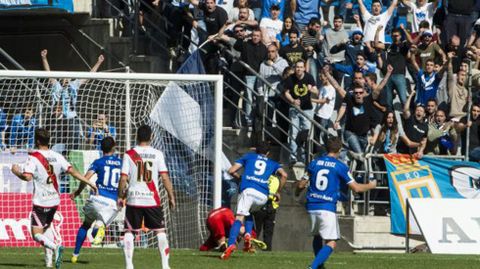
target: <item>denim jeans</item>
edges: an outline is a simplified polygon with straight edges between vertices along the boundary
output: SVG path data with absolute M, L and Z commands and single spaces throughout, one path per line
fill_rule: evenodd
M 246 99 L 244 109 L 245 107 L 245 112 L 246 116 L 245 117 L 247 126 L 251 126 L 253 122 L 252 112 L 253 96 L 253 89 L 255 89 L 255 86 L 256 76 L 245 76 L 245 82 L 247 86 L 245 90 L 245 97 Z
M 290 128 L 289 147 L 291 152 L 290 157 L 290 161 L 297 161 L 305 162 L 305 147 L 298 147 L 297 142 L 297 136 L 300 131 L 306 131 L 310 130 L 311 124 L 310 120 L 303 116 L 296 108 L 292 107 L 289 110 L 289 118 L 291 122 Z M 309 118 L 313 118 L 313 109 L 309 110 L 302 110 Z M 299 157 L 297 160 L 297 155 Z
M 349 149 L 355 152 L 356 153 L 364 153 L 365 150 L 368 143 L 367 136 L 360 136 L 350 131 L 346 130 L 344 132 L 344 139 L 348 145 Z
M 396 89 L 400 99 L 402 105 L 406 103 L 406 98 L 407 86 L 405 76 L 402 74 L 393 74 L 389 80 L 386 86 L 386 90 L 387 104 L 389 108 L 393 109 L 393 90 Z

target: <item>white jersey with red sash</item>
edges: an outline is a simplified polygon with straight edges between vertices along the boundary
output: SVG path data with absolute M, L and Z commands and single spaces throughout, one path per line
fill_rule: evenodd
M 161 206 L 160 196 L 158 190 L 159 186 L 158 182 L 160 173 L 168 173 L 163 153 L 149 146 L 137 146 L 129 150 L 124 155 L 122 169 L 122 175 L 127 175 L 129 179 L 127 198 L 127 205 L 137 207 L 157 207 Z
M 71 167 L 70 163 L 61 155 L 51 150 L 38 150 L 30 153 L 26 162 L 21 165 L 24 174 L 30 174 L 33 178 L 34 189 L 33 200 L 33 205 L 43 207 L 53 207 L 58 206 L 60 202 L 59 189 L 59 182 L 62 172 L 67 172 Z

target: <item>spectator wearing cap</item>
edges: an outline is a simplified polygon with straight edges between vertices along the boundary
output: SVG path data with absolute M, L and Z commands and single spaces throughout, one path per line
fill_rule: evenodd
M 289 66 L 293 66 L 297 61 L 302 60 L 306 61 L 308 58 L 307 53 L 304 47 L 300 45 L 300 38 L 298 37 L 299 33 L 295 30 L 293 30 L 288 33 L 290 42 L 287 46 L 282 47 L 280 51 L 280 56 L 286 59 L 289 65 Z
M 446 7 L 447 13 L 444 32 L 444 38 L 445 42 L 449 37 L 456 35 L 460 37 L 460 44 L 465 44 L 466 42 L 467 36 L 470 32 L 472 25 L 473 19 L 472 21 L 471 15 L 475 10 L 475 0 L 465 0 L 457 1 L 449 0 Z
M 446 55 L 440 46 L 436 43 L 432 41 L 433 34 L 431 30 L 427 30 L 422 33 L 420 44 L 416 45 L 411 45 L 411 60 L 415 70 L 421 69 L 419 68 L 425 69 L 427 60 L 433 60 L 433 61 L 437 58 L 441 57 L 443 63 L 447 63 L 447 59 Z
M 400 27 L 403 31 L 408 41 L 412 44 L 418 44 L 424 32 L 428 30 L 431 30 L 431 25 L 428 21 L 424 20 L 419 25 L 419 31 L 409 33 L 405 28 L 403 24 L 400 25 Z M 433 33 L 432 40 L 430 41 L 438 43 L 440 41 L 439 34 L 436 32 L 431 32 Z
M 457 134 L 453 126 L 453 122 L 447 121 L 446 112 L 440 109 L 435 113 L 435 121 L 429 124 L 428 129 L 427 142 L 425 150 L 425 154 L 441 155 L 445 155 L 449 154 L 454 155 L 456 154 L 456 146 Z
M 392 39 L 392 43 L 388 45 L 376 41 L 375 47 L 378 48 L 385 49 L 384 60 L 379 64 L 379 68 L 385 73 L 387 65 L 391 65 L 393 68 L 393 73 L 386 86 L 386 92 L 387 104 L 390 109 L 393 109 L 393 90 L 396 89 L 402 104 L 406 104 L 407 84 L 405 76 L 406 71 L 407 61 L 410 57 L 409 45 L 406 41 L 402 41 L 401 30 L 397 28 L 393 30 L 391 35 Z
M 413 0 L 399 0 L 411 10 L 413 17 L 413 21 L 411 24 L 411 33 L 420 32 L 420 23 L 423 21 L 427 21 L 431 26 L 433 22 L 433 17 L 437 9 L 438 4 L 438 0 L 435 0 L 429 3 L 427 0 L 416 0 L 416 2 Z M 429 30 L 433 30 L 430 28 L 429 26 Z
M 437 92 L 439 88 L 439 85 L 442 79 L 443 69 L 438 73 L 434 71 L 434 60 L 428 59 L 425 65 L 425 69 L 418 70 L 417 77 L 417 83 L 416 88 L 417 94 L 415 102 L 423 105 L 424 106 L 426 105 L 428 100 L 436 98 Z
M 320 0 L 291 0 L 290 4 L 291 6 L 293 16 L 294 14 L 294 19 L 297 25 L 297 29 L 301 32 L 306 30 L 307 25 L 311 24 L 311 20 L 315 18 L 319 23 L 320 26 L 321 24 L 318 18 L 320 17 L 319 10 L 320 4 Z
M 262 11 L 261 18 L 271 18 L 271 13 L 270 11 L 272 6 L 278 6 L 278 7 L 280 11 L 278 18 L 283 21 L 284 21 L 284 17 L 285 11 L 286 0 L 262 0 Z
M 260 27 L 262 34 L 262 42 L 267 46 L 273 43 L 276 43 L 276 38 L 277 34 L 281 32 L 283 27 L 283 23 L 284 22 L 279 19 L 280 9 L 278 5 L 272 5 L 270 9 L 270 14 L 271 14 L 270 18 L 264 17 L 260 22 Z
M 414 110 L 414 114 L 412 117 L 410 110 L 410 105 L 414 95 L 415 95 L 415 91 L 412 91 L 411 95 L 408 97 L 407 101 L 404 106 L 402 118 L 404 132 L 407 139 L 401 137 L 397 147 L 397 152 L 405 154 L 415 154 L 419 159 L 423 156 L 427 141 L 428 130 L 429 128 L 428 124 L 425 120 L 425 107 L 421 104 L 416 105 Z
M 399 0 L 393 0 L 387 11 L 381 14 L 382 6 L 379 0 L 373 0 L 371 8 L 372 12 L 371 14 L 365 6 L 362 0 L 358 0 L 360 12 L 364 23 L 365 24 L 363 33 L 365 33 L 364 41 L 367 42 L 374 41 L 375 34 L 377 29 L 380 25 L 386 26 L 390 19 Z M 383 43 L 385 43 L 385 26 L 379 34 L 379 40 Z

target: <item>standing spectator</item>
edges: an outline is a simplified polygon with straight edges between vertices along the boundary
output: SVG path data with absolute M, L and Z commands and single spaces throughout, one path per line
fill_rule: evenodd
M 456 152 L 456 146 L 457 134 L 453 126 L 453 122 L 449 121 L 447 122 L 446 112 L 440 109 L 435 114 L 435 123 L 430 123 L 428 128 L 427 143 L 425 150 L 425 154 L 444 155 L 450 154 L 455 156 Z
M 361 53 L 357 54 L 355 63 L 353 65 L 333 64 L 334 70 L 345 74 L 349 77 L 354 77 L 354 74 L 358 72 L 363 74 L 364 75 L 368 74 L 369 73 L 373 73 L 376 71 L 375 67 L 371 66 L 368 65 L 366 60 L 367 60 L 365 55 Z M 350 88 L 351 84 L 351 80 L 346 80 L 344 84 L 346 89 Z
M 427 60 L 425 65 L 425 69 L 418 70 L 417 79 L 416 92 L 417 90 L 416 103 L 421 103 L 424 107 L 428 100 L 437 98 L 436 97 L 439 85 L 441 81 L 442 77 L 440 73 L 434 72 L 434 64 L 433 60 Z
M 456 79 L 454 77 L 452 60 L 453 56 L 452 52 L 447 53 L 449 57 L 448 66 L 448 91 L 450 99 L 450 112 L 449 116 L 457 123 L 463 116 L 465 116 L 468 109 L 467 104 L 469 96 L 468 95 L 468 91 L 465 84 L 466 84 L 467 74 L 465 70 L 459 70 L 457 74 Z
M 276 211 L 279 206 L 279 201 L 275 196 L 280 186 L 280 181 L 277 175 L 271 175 L 268 180 L 269 192 L 268 201 L 260 210 L 255 212 L 254 215 L 255 227 L 258 238 L 263 231 L 263 241 L 267 246 L 266 251 L 272 251 L 272 242 L 275 224 Z
M 272 15 L 270 11 L 272 6 L 276 5 L 277 6 L 278 6 L 280 10 L 279 19 L 282 21 L 284 21 L 285 12 L 287 0 L 262 0 L 262 11 L 261 18 L 271 18 L 271 14 Z
M 318 98 L 312 100 L 317 104 L 315 110 L 314 120 L 326 129 L 328 130 L 332 125 L 331 120 L 334 110 L 336 95 L 335 88 L 331 85 L 325 72 L 330 72 L 330 70 L 322 70 L 322 74 L 320 76 L 321 83 L 321 87 L 319 90 L 319 94 Z M 328 133 L 320 134 L 319 128 L 315 128 L 315 140 L 320 141 L 320 138 L 322 138 L 324 144 L 328 139 Z
M 240 15 L 240 9 L 243 8 L 247 8 L 248 12 L 247 11 L 247 16 L 248 20 L 255 20 L 255 18 L 253 10 L 249 8 L 248 4 L 248 0 L 240 0 L 239 2 L 238 0 L 238 5 L 232 8 L 228 14 L 228 17 L 229 21 L 236 22 L 238 19 Z
M 207 0 L 204 2 L 199 2 L 199 0 L 189 0 L 191 4 L 198 8 L 204 12 L 204 19 L 206 26 L 206 28 L 209 38 L 211 38 L 216 35 L 225 24 L 228 20 L 228 16 L 226 12 L 223 8 L 216 6 L 215 0 Z M 209 43 L 204 46 L 206 53 L 202 54 L 205 65 L 206 72 L 209 74 L 217 74 L 219 70 L 218 69 L 218 63 L 219 61 L 217 51 L 218 53 L 219 47 L 213 43 Z M 198 28 L 194 25 L 199 23 L 195 21 L 193 27 Z
M 81 124 L 76 111 L 76 108 L 78 97 L 79 88 L 89 80 L 83 79 L 70 80 L 64 79 L 61 84 L 58 80 L 52 78 L 48 80 L 51 87 L 52 102 L 52 107 L 61 106 L 63 122 L 65 122 L 62 127 L 66 126 L 68 136 L 63 138 L 67 148 L 67 150 L 74 149 L 78 149 L 80 145 L 80 138 L 82 135 L 82 131 Z M 48 51 L 45 49 L 41 51 L 42 63 L 45 71 L 50 71 L 50 68 L 47 57 Z M 104 56 L 100 55 L 95 65 L 91 68 L 90 72 L 97 72 L 104 60 Z
M 461 119 L 458 127 L 457 128 L 460 133 L 461 131 L 461 145 L 462 155 L 466 156 L 467 153 L 470 161 L 476 162 L 480 162 L 480 127 L 479 129 L 480 123 L 480 104 L 472 104 L 471 117 L 469 122 L 467 116 L 465 116 Z M 470 133 L 468 138 L 469 140 L 469 147 L 467 150 L 466 140 L 467 142 L 467 132 L 466 128 L 470 128 Z
M 289 66 L 293 66 L 297 61 L 302 60 L 306 61 L 308 57 L 307 54 L 306 50 L 299 44 L 300 41 L 298 37 L 298 32 L 294 30 L 293 30 L 288 33 L 289 37 L 290 43 L 287 45 L 281 48 L 280 53 L 281 56 L 286 59 L 289 65 Z
M 333 45 L 330 50 L 330 54 L 336 54 L 342 51 L 345 51 L 345 65 L 351 65 L 355 64 L 357 54 L 361 54 L 368 55 L 369 50 L 367 46 L 364 45 L 363 40 L 363 31 L 359 28 L 355 28 L 352 32 L 349 40 L 339 43 Z
M 475 10 L 475 0 L 468 0 L 456 1 L 450 0 L 447 4 L 446 8 L 448 12 L 446 18 L 444 34 L 445 40 L 454 35 L 460 36 L 460 43 L 463 47 L 465 44 L 467 39 L 467 35 L 469 34 L 472 27 L 472 23 L 476 20 L 472 19 L 471 15 Z
M 7 115 L 4 110 L 4 109 L 0 107 L 0 151 L 5 150 L 7 146 L 6 143 L 6 131 L 8 127 L 7 122 Z
M 280 8 L 278 5 L 272 5 L 270 8 L 271 16 L 270 18 L 266 17 L 262 18 L 260 22 L 260 27 L 262 34 L 262 42 L 267 46 L 271 44 L 276 42 L 276 36 L 282 31 L 283 25 L 283 21 L 279 20 Z
M 23 114 L 17 114 L 13 117 L 11 125 L 10 132 L 9 145 L 11 149 L 22 148 L 32 149 L 34 146 L 34 137 L 35 129 L 37 126 L 36 119 L 34 115 L 33 107 L 29 107 L 25 109 Z
M 409 46 L 407 42 L 401 40 L 402 37 L 400 29 L 397 28 L 392 31 L 392 44 L 386 48 L 385 59 L 385 64 L 380 66 L 380 68 L 390 65 L 393 67 L 393 73 L 390 80 L 388 81 L 386 91 L 387 103 L 390 109 L 394 108 L 393 107 L 393 91 L 395 88 L 399 96 L 402 105 L 406 103 L 407 86 L 407 82 L 405 77 L 407 64 L 407 61 L 410 57 L 409 51 Z M 385 47 L 383 43 L 376 42 L 375 47 L 384 49 Z
M 265 45 L 261 42 L 261 30 L 257 28 L 252 31 L 252 38 L 245 42 L 240 40 L 235 43 L 234 48 L 241 52 L 241 60 L 245 63 L 249 65 L 255 72 L 259 72 L 260 65 L 267 57 L 267 49 Z M 245 103 L 246 123 L 249 128 L 253 125 L 252 105 L 254 100 L 253 92 L 255 88 L 256 77 L 255 75 L 251 75 L 249 71 L 245 69 L 245 82 L 247 86 L 245 90 L 246 94 L 246 105 Z
M 411 58 L 412 63 L 415 69 L 426 69 L 426 62 L 429 60 L 436 61 L 434 60 L 441 57 L 443 63 L 447 63 L 447 58 L 444 52 L 438 44 L 432 41 L 433 33 L 429 30 L 425 30 L 421 36 L 421 40 L 420 44 L 411 46 L 412 51 Z M 418 65 L 420 62 L 420 68 Z M 418 57 L 418 62 L 417 60 Z
M 290 128 L 289 115 L 290 103 L 286 99 L 284 94 L 278 99 L 277 106 L 277 117 L 276 117 L 279 134 L 279 142 L 286 144 L 288 143 L 288 133 Z M 278 85 L 278 89 L 283 93 L 285 88 L 285 84 L 288 78 L 295 72 L 293 67 L 289 66 L 290 67 L 285 68 L 282 76 L 282 82 Z
M 398 153 L 407 154 L 415 154 L 419 159 L 423 156 L 425 147 L 427 142 L 428 129 L 429 129 L 428 123 L 425 120 L 425 107 L 421 104 L 417 104 L 415 108 L 415 112 L 413 116 L 411 115 L 410 108 L 411 101 L 415 92 L 413 91 L 407 100 L 404 106 L 403 115 L 403 127 L 405 134 L 408 139 L 401 139 L 398 145 L 397 149 Z
M 114 140 L 116 136 L 116 128 L 108 124 L 107 123 L 107 116 L 104 114 L 98 114 L 96 119 L 92 125 L 88 130 L 87 136 L 88 144 L 93 145 L 94 145 L 96 150 L 101 150 L 101 144 L 102 140 L 106 137 L 112 137 Z
M 311 124 L 310 120 L 313 116 L 312 93 L 318 95 L 318 90 L 312 76 L 309 73 L 305 72 L 305 63 L 303 60 L 299 60 L 295 65 L 295 73 L 287 79 L 284 85 L 284 93 L 287 100 L 291 105 L 289 112 L 289 117 L 291 122 L 290 131 L 290 138 L 289 147 L 291 152 L 290 159 L 290 163 L 295 163 L 298 161 L 305 162 L 305 149 L 302 147 L 298 147 L 297 141 L 298 132 L 310 130 Z M 299 110 L 303 112 L 304 114 L 300 113 Z M 307 117 L 304 116 L 305 113 Z
M 320 25 L 320 21 L 318 19 L 320 16 L 319 12 L 320 0 L 291 0 L 290 2 L 292 13 L 298 29 L 301 33 L 306 30 L 306 26 L 310 23 L 312 19 L 316 19 Z
M 380 83 L 377 83 L 377 77 L 376 73 L 370 73 L 365 76 L 365 82 L 367 86 L 368 92 L 372 92 L 376 91 L 380 93 L 376 100 L 375 99 L 373 103 L 375 108 L 375 123 L 379 123 L 382 121 L 384 114 L 388 109 L 388 105 L 384 102 L 386 101 L 385 94 L 383 90 L 388 83 L 391 79 L 393 68 L 390 64 L 387 67 L 387 72 L 385 76 Z M 360 85 L 362 84 L 357 84 Z
M 253 18 L 253 14 L 250 18 L 249 13 L 249 11 L 252 11 L 247 7 L 243 6 L 238 8 L 238 16 L 231 21 L 236 25 L 241 25 L 248 28 L 250 34 L 250 30 L 254 28 L 258 27 L 258 22 Z
M 438 4 L 438 0 L 435 0 L 429 4 L 427 0 L 416 0 L 416 3 L 413 3 L 413 0 L 400 0 L 405 6 L 409 7 L 412 13 L 413 17 L 413 21 L 411 25 L 412 34 L 420 31 L 420 23 L 423 21 L 427 21 L 431 26 L 433 23 L 433 17 L 437 9 Z M 431 28 L 428 30 L 432 30 Z
M 321 50 L 322 43 L 324 39 L 324 37 L 321 32 L 322 27 L 319 18 L 312 18 L 308 24 L 308 28 L 302 32 L 302 39 L 301 37 L 302 45 L 306 51 L 308 59 L 307 60 L 307 70 L 313 77 L 316 83 L 317 81 L 318 71 L 317 64 L 318 54 Z
M 278 48 L 282 48 L 290 44 L 289 33 L 293 30 L 298 32 L 295 27 L 293 19 L 290 17 L 286 17 L 284 21 L 283 26 L 281 32 L 277 34 L 276 39 L 277 46 Z
M 397 153 L 397 144 L 401 136 L 405 136 L 401 127 L 398 123 L 394 111 L 388 111 L 384 114 L 384 118 L 382 124 L 377 125 L 374 131 L 373 135 L 370 140 L 370 145 L 373 145 L 373 152 L 376 153 L 392 154 Z
M 381 14 L 382 8 L 381 4 L 379 0 L 373 0 L 371 8 L 372 14 L 368 11 L 363 2 L 363 0 L 358 0 L 359 6 L 363 21 L 365 25 L 363 31 L 365 34 L 364 41 L 367 42 L 374 41 L 375 34 L 378 26 L 382 25 L 384 26 L 379 34 L 379 41 L 385 44 L 385 34 L 384 30 L 390 19 L 393 13 L 398 1 L 397 0 L 393 0 L 390 5 L 386 12 L 382 13 Z
M 338 44 L 344 43 L 348 40 L 348 36 L 347 32 L 343 27 L 343 18 L 339 16 L 335 16 L 333 23 L 333 28 L 328 28 L 325 32 L 325 38 L 323 44 L 323 52 L 326 60 L 332 63 L 341 63 L 345 61 L 345 51 L 340 51 L 336 53 L 331 53 L 332 47 Z

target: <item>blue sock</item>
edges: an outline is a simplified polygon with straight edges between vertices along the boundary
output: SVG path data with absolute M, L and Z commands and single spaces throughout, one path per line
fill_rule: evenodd
M 241 226 L 242 226 L 242 222 L 239 220 L 235 220 L 234 224 L 233 225 L 230 230 L 228 244 L 228 246 L 235 245 L 236 243 L 237 238 L 240 232 Z
M 80 251 L 80 250 L 87 235 L 88 228 L 86 228 L 83 224 L 79 229 L 77 233 L 75 247 L 73 254 L 75 255 L 79 255 Z
M 313 242 L 312 244 L 315 257 L 321 249 L 323 244 L 323 241 L 320 235 L 315 235 L 317 236 L 314 236 Z
M 98 228 L 92 228 L 92 237 L 95 237 L 98 231 Z
M 318 253 L 315 258 L 311 266 L 313 268 L 317 268 L 323 264 L 325 264 L 324 263 L 332 253 L 333 252 L 333 248 L 327 245 L 326 245 L 322 247 L 322 248 Z
M 247 216 L 245 220 L 245 233 L 251 234 L 253 229 L 254 224 L 254 220 L 252 215 L 248 216 Z

